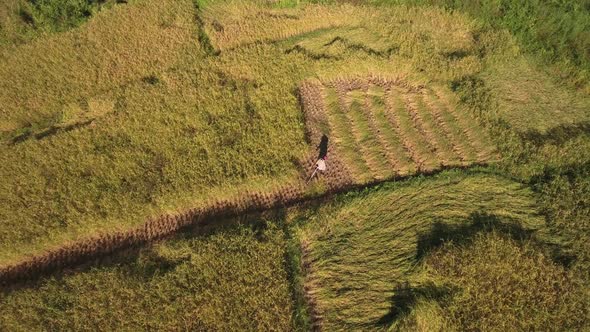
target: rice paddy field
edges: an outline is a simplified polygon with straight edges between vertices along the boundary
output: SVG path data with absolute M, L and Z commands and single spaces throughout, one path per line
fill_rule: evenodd
M 545 223 L 536 208 L 533 192 L 521 184 L 496 175 L 474 172 L 468 175 L 447 171 L 428 180 L 418 179 L 402 184 L 391 185 L 326 206 L 308 217 L 305 212 L 292 218 L 309 218 L 298 231 L 303 250 L 303 258 L 308 269 L 305 285 L 310 300 L 315 306 L 316 325 L 330 331 L 371 330 L 420 330 L 424 331 L 475 330 L 518 330 L 545 329 L 555 322 L 561 322 L 554 329 L 576 330 L 584 326 L 588 312 L 584 297 L 576 281 L 563 267 L 551 262 L 537 246 L 548 238 L 543 230 Z
M 184 330 L 363 331 L 373 330 L 426 331 L 589 330 L 590 318 L 590 112 L 587 1 L 557 3 L 502 1 L 492 3 L 437 0 L 296 1 L 288 0 L 140 0 L 118 1 L 64 0 L 5 0 L 0 7 L 0 330 Z M 323 135 L 328 137 L 326 170 L 310 180 Z
M 198 233 L 191 236 L 176 238 L 149 248 L 126 252 L 95 264 L 90 267 L 55 278 L 51 278 L 37 285 L 18 290 L 2 297 L 0 327 L 3 331 L 52 330 L 194 330 L 202 331 L 221 330 L 284 331 L 293 329 L 291 318 L 294 312 L 286 270 L 284 266 L 285 242 L 283 231 L 275 226 L 266 227 L 246 225 L 240 225 Z

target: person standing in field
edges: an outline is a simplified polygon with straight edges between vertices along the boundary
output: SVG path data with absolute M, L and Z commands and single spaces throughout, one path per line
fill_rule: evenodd
M 307 181 L 307 182 L 311 181 L 316 174 L 318 170 L 323 173 L 326 169 L 326 165 L 325 161 L 327 157 L 328 149 L 328 138 L 325 134 L 321 136 L 321 140 L 319 144 L 315 149 L 319 150 L 319 154 L 318 159 L 315 165 L 316 166 L 314 171 L 310 177 Z

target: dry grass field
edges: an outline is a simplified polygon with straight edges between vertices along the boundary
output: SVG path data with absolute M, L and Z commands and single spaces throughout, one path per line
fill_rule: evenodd
M 79 329 L 103 326 L 113 329 L 300 330 L 323 326 L 324 330 L 529 330 L 587 330 L 590 281 L 590 201 L 590 103 L 588 77 L 587 0 L 581 2 L 408 0 L 246 0 L 6 0 L 0 4 L 0 285 L 0 330 Z M 329 137 L 327 171 L 308 182 L 318 156 L 316 147 L 324 133 Z M 250 225 L 225 228 L 223 217 L 245 215 L 266 211 Z M 139 251 L 131 259 L 118 256 L 120 252 Z M 128 313 L 147 308 L 136 320 Z M 485 290 L 497 286 L 493 297 Z M 95 259 L 117 262 L 104 265 Z

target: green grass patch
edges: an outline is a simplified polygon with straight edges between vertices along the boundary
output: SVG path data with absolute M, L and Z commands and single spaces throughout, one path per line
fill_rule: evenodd
M 57 32 L 65 31 L 80 25 L 93 16 L 93 14 L 105 8 L 111 7 L 117 2 L 113 0 L 104 1 L 94 0 L 29 0 L 29 6 L 21 6 L 20 13 L 23 19 L 30 18 L 30 23 L 36 28 L 44 31 Z
M 0 6 L 0 49 L 14 45 L 19 45 L 49 35 L 47 34 L 67 31 L 77 27 L 83 24 L 100 12 L 112 8 L 116 5 L 122 4 L 124 2 L 113 0 L 5 0 Z
M 554 65 L 551 71 L 575 86 L 585 87 L 587 92 L 590 75 L 590 36 L 588 32 L 590 28 L 589 0 L 575 1 L 555 1 L 549 2 L 541 0 L 525 1 L 512 0 L 488 1 L 425 0 L 369 0 L 365 2 L 374 4 L 393 5 L 405 4 L 410 5 L 439 6 L 448 10 L 467 13 L 476 18 L 481 25 L 490 29 L 505 29 L 515 36 L 518 42 L 526 51 L 539 57 L 543 62 Z

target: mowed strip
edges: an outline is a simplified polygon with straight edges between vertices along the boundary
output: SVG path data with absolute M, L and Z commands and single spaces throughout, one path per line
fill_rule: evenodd
M 335 90 L 338 97 L 339 110 L 346 118 L 346 129 L 349 130 L 356 144 L 357 148 L 356 152 L 360 154 L 370 172 L 367 181 L 374 180 L 383 180 L 382 173 L 376 160 L 372 156 L 365 142 L 363 142 L 363 130 L 359 127 L 363 127 L 360 122 L 364 121 L 362 114 L 359 114 L 359 106 L 357 102 L 360 97 L 359 94 L 353 92 L 358 92 L 361 87 L 358 81 L 347 81 L 339 80 L 328 84 L 331 88 Z
M 493 161 L 498 158 L 495 146 L 491 144 L 491 140 L 488 136 L 476 122 L 476 121 L 467 114 L 462 113 L 453 108 L 446 93 L 439 88 L 433 90 L 440 101 L 441 107 L 450 113 L 458 125 L 463 128 L 463 132 L 476 152 L 477 156 L 477 162 L 484 162 Z
M 439 145 L 434 135 L 432 130 L 423 119 L 415 100 L 414 94 L 408 93 L 397 87 L 392 88 L 396 90 L 401 97 L 405 105 L 405 108 L 409 115 L 414 127 L 417 131 L 424 139 L 425 145 L 432 153 L 438 161 L 439 166 L 444 166 L 447 162 L 444 155 L 440 150 Z
M 418 170 L 431 170 L 436 169 L 439 165 L 437 157 L 433 152 L 427 140 L 415 127 L 413 122 L 400 93 L 397 90 L 391 89 L 385 93 L 386 109 L 386 113 L 393 127 L 397 130 L 398 134 L 402 139 L 407 149 L 411 151 L 413 160 L 418 164 Z
M 324 95 L 326 102 L 326 108 L 332 141 L 342 158 L 350 169 L 352 178 L 356 181 L 365 182 L 371 180 L 371 173 L 366 163 L 358 152 L 358 147 L 354 138 L 348 126 L 348 118 L 340 111 L 340 107 L 338 101 L 338 97 L 335 90 L 326 88 L 324 91 Z
M 445 166 L 456 166 L 461 165 L 461 157 L 453 143 L 452 138 L 447 135 L 444 130 L 444 125 L 437 121 L 433 114 L 424 102 L 424 91 L 420 91 L 423 93 L 416 94 L 413 99 L 415 101 L 418 113 L 422 121 L 423 127 L 434 144 L 437 148 L 437 153 L 441 159 L 442 164 Z
M 336 154 L 343 156 L 344 165 L 350 166 L 353 182 L 359 184 L 390 179 L 396 176 L 413 174 L 419 172 L 429 172 L 445 167 L 468 166 L 473 163 L 490 162 L 495 148 L 483 133 L 483 129 L 478 126 L 474 119 L 455 111 L 446 99 L 441 99 L 435 91 L 429 88 L 411 86 L 401 80 L 386 80 L 356 79 L 336 79 L 319 84 L 316 88 L 320 93 L 325 115 L 329 128 L 319 130 L 330 134 Z
M 377 139 L 383 149 L 383 155 L 389 163 L 396 173 L 405 175 L 409 173 L 411 161 L 406 155 L 406 151 L 404 151 L 403 146 L 392 130 L 389 126 L 384 114 L 384 104 L 383 99 L 384 91 L 382 87 L 371 85 L 366 91 L 363 111 L 367 117 L 373 134 Z
M 350 123 L 352 131 L 357 141 L 360 151 L 363 155 L 373 173 L 373 178 L 379 180 L 394 176 L 393 169 L 386 161 L 384 154 L 385 149 L 378 141 L 371 129 L 366 115 L 363 111 L 364 105 L 364 93 L 359 90 L 348 92 L 348 95 L 351 99 L 350 107 L 346 113 Z
M 445 132 L 447 136 L 453 143 L 452 143 L 460 157 L 463 164 L 464 165 L 477 161 L 477 152 L 465 134 L 464 130 L 460 127 L 455 118 L 448 110 L 449 109 L 441 106 L 441 102 L 435 94 L 431 90 L 427 90 L 427 92 L 423 95 L 423 99 L 430 111 L 431 111 L 437 122 Z
M 391 150 L 398 162 L 398 168 L 401 174 L 414 173 L 417 169 L 417 164 L 412 158 L 412 152 L 404 143 L 389 120 L 385 111 L 384 90 L 379 87 L 373 87 L 373 90 L 369 92 L 369 96 L 372 100 L 372 111 L 378 131 L 387 143 L 386 147 Z M 375 96 L 371 94 L 375 92 Z

